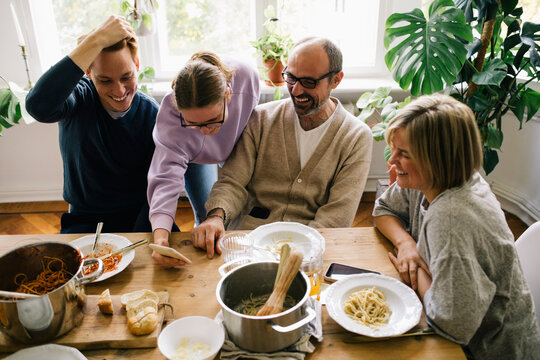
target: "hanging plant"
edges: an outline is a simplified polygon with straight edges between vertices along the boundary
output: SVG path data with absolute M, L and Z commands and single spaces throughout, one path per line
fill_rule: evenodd
M 149 35 L 155 31 L 155 27 L 153 25 L 152 15 L 159 7 L 157 0 L 133 0 L 133 4 L 129 1 L 122 1 L 121 6 L 122 13 L 131 25 L 134 31 L 140 36 L 144 36 Z

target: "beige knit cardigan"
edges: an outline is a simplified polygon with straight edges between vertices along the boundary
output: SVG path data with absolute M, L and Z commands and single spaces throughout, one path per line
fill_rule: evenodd
M 235 148 L 220 172 L 219 180 L 215 183 L 206 206 L 207 211 L 220 207 L 225 211 L 228 229 L 253 229 L 261 225 L 277 221 L 294 221 L 314 227 L 350 227 L 353 221 L 367 178 L 371 159 L 372 137 L 369 127 L 344 109 L 337 99 L 331 98 L 337 105 L 332 122 L 306 165 L 301 170 L 296 141 L 294 121 L 298 121 L 290 98 L 257 106 L 253 112 L 247 126 Z M 270 212 L 268 218 L 262 219 L 248 215 L 253 207 L 267 208 Z

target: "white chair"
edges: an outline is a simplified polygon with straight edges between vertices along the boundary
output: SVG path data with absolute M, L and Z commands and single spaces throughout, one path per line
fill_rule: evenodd
M 538 266 L 538 261 L 540 254 L 540 220 L 532 225 L 519 237 L 515 243 L 516 248 L 521 264 L 525 278 L 530 288 L 535 306 L 538 324 L 540 325 L 540 272 Z

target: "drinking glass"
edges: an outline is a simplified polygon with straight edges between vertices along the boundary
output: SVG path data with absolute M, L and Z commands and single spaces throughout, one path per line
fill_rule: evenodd
M 305 272 L 308 277 L 310 281 L 311 287 L 310 295 L 317 300 L 321 299 L 320 298 L 320 293 L 322 280 L 323 264 L 323 251 L 320 245 L 313 242 L 309 254 L 304 255 L 304 259 L 301 265 L 301 269 Z
M 226 233 L 220 240 L 220 247 L 222 252 L 221 256 L 222 256 L 225 263 L 242 258 L 247 258 L 251 256 L 252 241 L 250 236 L 248 232 L 235 231 L 235 232 Z

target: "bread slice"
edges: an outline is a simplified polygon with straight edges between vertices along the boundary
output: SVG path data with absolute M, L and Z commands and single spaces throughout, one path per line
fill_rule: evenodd
M 121 297 L 121 303 L 123 308 L 126 308 L 127 303 L 130 302 L 134 302 L 138 301 L 142 299 L 151 299 L 155 301 L 157 303 L 159 303 L 159 296 L 153 291 L 146 289 L 142 289 L 144 290 L 139 290 L 132 292 L 124 294 Z
M 126 306 L 126 310 L 127 314 L 128 317 L 133 316 L 138 313 L 142 311 L 146 308 L 151 308 L 155 311 L 157 312 L 158 307 L 158 303 L 153 299 L 147 298 L 145 299 L 140 299 L 136 301 L 132 302 L 128 302 Z
M 100 311 L 105 314 L 113 314 L 114 310 L 110 293 L 109 289 L 105 289 L 100 295 L 98 299 L 98 306 Z
M 128 320 L 127 325 L 128 329 L 132 334 L 137 335 L 145 335 L 151 333 L 157 327 L 158 321 L 158 315 L 156 310 L 152 307 L 146 307 L 141 311 L 140 311 L 135 314 L 128 315 Z

